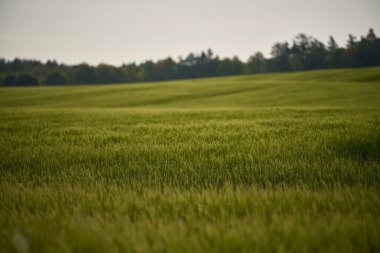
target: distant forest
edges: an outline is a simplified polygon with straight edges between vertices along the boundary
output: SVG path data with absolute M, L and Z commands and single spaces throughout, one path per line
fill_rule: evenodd
M 36 60 L 15 59 L 10 61 L 0 58 L 0 84 L 4 86 L 62 85 L 71 84 L 104 84 L 170 80 L 248 74 L 310 70 L 320 69 L 380 66 L 380 39 L 376 37 L 373 29 L 369 29 L 367 35 L 358 39 L 350 33 L 345 47 L 340 47 L 331 35 L 326 45 L 315 38 L 304 34 L 297 35 L 291 42 L 277 43 L 273 45 L 270 58 L 266 58 L 259 51 L 250 57 L 247 62 L 241 61 L 238 57 L 228 58 L 219 58 L 209 49 L 198 54 L 190 53 L 187 57 L 174 60 L 170 57 L 156 62 L 149 60 L 140 64 L 130 63 L 117 67 L 105 64 L 94 66 L 84 63 L 77 65 L 60 64 L 55 61 L 47 61 L 46 63 Z

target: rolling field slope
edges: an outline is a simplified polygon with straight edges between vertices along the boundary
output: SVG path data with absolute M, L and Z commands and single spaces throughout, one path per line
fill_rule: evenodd
M 57 108 L 180 108 L 242 108 L 263 107 L 308 106 L 379 107 L 379 96 L 380 68 L 369 68 L 367 69 L 359 69 L 316 71 L 281 74 L 266 74 L 260 75 L 216 78 L 137 84 L 119 85 L 80 86 L 58 87 L 10 88 L 2 88 L 0 95 L 0 107 L 34 107 Z
M 380 68 L 366 68 L 217 78 L 120 85 L 13 88 L 0 88 L 0 252 L 380 252 Z

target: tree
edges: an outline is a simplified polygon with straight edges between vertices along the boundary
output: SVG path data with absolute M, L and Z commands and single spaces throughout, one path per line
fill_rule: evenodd
M 345 58 L 346 66 L 349 67 L 349 66 L 356 67 L 360 66 L 360 65 L 357 60 L 357 46 L 356 37 L 351 34 L 349 34 L 349 37 L 347 41 L 347 48 L 345 52 Z
M 11 75 L 7 75 L 4 79 L 3 82 L 3 86 L 12 86 L 16 85 L 16 76 L 12 74 L 9 74 Z
M 347 43 L 347 48 L 352 47 L 355 45 L 356 41 L 356 37 L 354 35 L 350 34 L 349 33 L 349 37 Z
M 231 59 L 229 58 L 225 58 L 220 61 L 219 66 L 218 74 L 223 76 L 234 75 L 238 75 L 243 73 L 243 64 L 237 56 L 235 56 Z
M 360 42 L 356 44 L 355 58 L 355 62 L 356 62 L 358 66 L 375 66 L 380 64 L 380 39 L 377 39 L 377 38 L 373 30 L 374 29 L 369 29 L 369 31 L 366 37 L 362 37 Z
M 49 85 L 66 85 L 68 83 L 67 78 L 67 77 L 63 75 L 63 74 L 57 71 L 51 73 L 47 78 L 45 83 Z
M 254 54 L 256 55 L 250 57 L 246 65 L 246 72 L 250 74 L 253 73 L 263 73 L 267 71 L 267 64 L 266 60 L 264 56 L 261 52 L 258 52 Z
M 377 38 L 375 34 L 373 29 L 371 28 L 370 28 L 366 38 L 367 38 L 367 40 L 371 41 L 375 41 Z
M 175 78 L 176 70 L 176 65 L 175 61 L 171 58 L 170 57 L 164 60 L 161 60 L 156 63 L 154 67 L 155 76 L 157 80 L 171 80 Z
M 0 58 L 0 73 L 4 73 L 6 71 L 7 67 L 7 63 L 5 59 L 4 58 Z
M 344 50 L 340 48 L 339 47 L 335 40 L 331 35 L 329 38 L 329 40 L 327 46 L 326 63 L 328 68 L 335 68 L 342 67 L 344 66 L 343 53 Z
M 35 86 L 39 84 L 38 80 L 32 75 L 28 74 L 22 74 L 18 76 L 16 80 L 16 85 L 23 86 Z
M 99 64 L 96 68 L 96 82 L 105 84 L 108 83 L 114 83 L 121 82 L 123 81 L 123 77 L 119 72 L 117 68 L 113 66 L 105 64 Z
M 124 73 L 125 77 L 125 81 L 128 82 L 135 82 L 140 81 L 139 78 L 139 68 L 135 63 L 131 63 L 127 65 L 125 64 L 123 64 L 120 69 Z
M 27 66 L 27 63 L 17 58 L 15 58 L 12 63 L 11 61 L 9 65 L 10 70 L 14 72 L 18 72 L 25 71 L 25 67 Z
M 327 52 L 324 44 L 316 39 L 312 38 L 311 43 L 308 54 L 307 53 L 306 64 L 307 64 L 306 68 L 309 69 L 320 69 L 326 67 L 326 58 Z
M 48 60 L 45 65 L 46 65 L 47 68 L 53 69 L 57 69 L 59 67 L 58 63 L 54 60 L 53 61 L 49 60 Z
M 322 68 L 325 66 L 326 51 L 323 43 L 312 37 L 305 34 L 300 34 L 295 37 L 291 50 L 290 60 L 291 70 L 308 70 Z
M 273 57 L 271 63 L 271 67 L 272 71 L 289 71 L 290 69 L 289 59 L 290 57 L 290 50 L 288 42 L 283 42 L 285 43 L 276 43 L 272 48 L 271 54 Z
M 75 80 L 75 83 L 80 84 L 86 84 L 97 83 L 97 79 L 96 72 L 95 68 L 85 63 L 83 63 L 79 65 L 73 67 L 74 73 L 73 78 L 70 80 Z
M 153 61 L 149 60 L 140 65 L 141 68 L 140 75 L 141 80 L 146 81 L 153 81 L 155 80 L 155 76 L 154 65 Z
M 330 51 L 334 51 L 338 49 L 339 49 L 339 47 L 334 38 L 332 37 L 334 36 L 330 36 L 329 39 L 327 46 L 327 49 Z
M 234 75 L 238 75 L 242 74 L 244 69 L 243 64 L 243 62 L 236 56 L 235 55 L 232 59 L 232 71 Z

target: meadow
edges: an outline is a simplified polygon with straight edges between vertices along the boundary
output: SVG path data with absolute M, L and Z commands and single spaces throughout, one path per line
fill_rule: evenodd
M 364 68 L 256 75 L 133 84 L 51 87 L 0 88 L 0 252 L 380 252 L 380 68 Z

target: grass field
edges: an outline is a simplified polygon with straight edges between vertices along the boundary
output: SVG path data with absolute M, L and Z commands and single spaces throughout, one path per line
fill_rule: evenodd
M 380 68 L 368 68 L 234 77 L 123 85 L 18 88 L 0 88 L 0 252 L 380 252 Z

